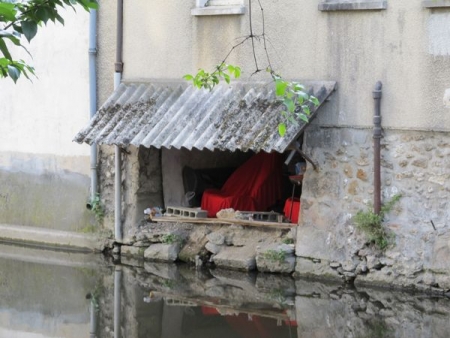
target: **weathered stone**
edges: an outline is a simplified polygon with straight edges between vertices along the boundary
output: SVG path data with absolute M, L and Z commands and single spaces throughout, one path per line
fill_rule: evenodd
M 367 173 L 366 171 L 362 169 L 358 169 L 357 172 L 357 178 L 363 181 L 367 181 L 368 179 Z
M 122 246 L 121 249 L 121 255 L 126 256 L 133 256 L 143 258 L 145 249 L 141 247 L 129 246 Z
M 341 267 L 341 263 L 337 262 L 331 262 L 330 265 L 331 268 L 336 269 L 340 267 Z
M 353 272 L 355 270 L 356 266 L 352 261 L 348 260 L 346 261 L 342 264 L 343 271 L 344 270 L 346 272 Z
M 244 246 L 242 247 L 224 247 L 218 254 L 214 256 L 213 260 L 215 264 L 219 267 L 224 267 L 232 269 L 243 270 L 248 271 L 256 269 L 256 248 L 253 246 Z
M 176 261 L 181 248 L 179 243 L 165 244 L 160 243 L 158 244 L 154 244 L 145 250 L 144 254 L 144 258 L 148 260 L 169 261 Z
M 225 237 L 223 233 L 219 232 L 211 232 L 211 233 L 207 235 L 207 238 L 210 243 L 217 245 L 223 245 L 225 242 Z
M 205 246 L 206 250 L 207 250 L 213 254 L 215 254 L 219 253 L 222 247 L 222 246 L 214 244 L 210 242 L 207 242 Z
M 145 240 L 146 241 L 138 241 L 133 244 L 134 247 L 148 247 L 151 243 L 149 241 Z
M 297 257 L 294 276 L 306 277 L 323 278 L 334 281 L 341 281 L 342 279 L 338 272 L 330 267 L 328 261 L 322 261 L 319 263 L 314 263 L 311 259 L 302 257 Z
M 345 176 L 349 178 L 352 178 L 353 176 L 353 169 L 351 165 L 347 164 L 346 163 L 343 167 L 343 171 Z
M 348 187 L 347 192 L 352 195 L 357 195 L 358 192 L 358 188 L 359 186 L 357 181 L 351 181 Z
M 382 265 L 377 257 L 373 256 L 369 255 L 371 256 L 366 256 L 367 264 L 368 269 L 371 270 L 377 270 L 381 268 L 382 266 Z
M 257 270 L 262 272 L 283 273 L 292 273 L 295 268 L 295 264 L 296 260 L 294 256 L 288 256 L 281 260 L 270 258 L 265 255 L 265 253 L 261 253 L 256 256 L 256 262 Z
M 411 164 L 416 167 L 425 168 L 429 167 L 428 166 L 428 159 L 424 158 L 420 158 L 412 161 Z

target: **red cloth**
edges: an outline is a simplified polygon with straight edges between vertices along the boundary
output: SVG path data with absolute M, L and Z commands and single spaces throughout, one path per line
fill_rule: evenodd
M 232 174 L 220 190 L 207 189 L 204 193 L 202 199 L 201 208 L 208 211 L 208 217 L 216 217 L 216 213 L 223 209 L 230 208 L 243 211 L 266 211 L 268 207 L 275 204 L 281 197 L 282 163 L 282 158 L 280 154 L 276 153 L 269 154 L 262 152 L 253 156 Z
M 290 218 L 292 223 L 297 223 L 298 221 L 300 210 L 300 199 L 298 198 L 294 198 L 294 202 L 292 204 L 292 198 L 288 198 L 285 203 L 284 209 L 284 213 L 285 217 Z M 290 216 L 291 214 L 291 207 L 292 209 L 292 216 Z

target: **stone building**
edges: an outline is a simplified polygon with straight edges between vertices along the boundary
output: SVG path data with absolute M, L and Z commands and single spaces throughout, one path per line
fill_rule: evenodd
M 450 4 L 446 1 L 367 0 L 349 1 L 261 1 L 264 11 L 259 10 L 258 3 L 239 0 L 213 1 L 157 1 L 101 2 L 99 13 L 99 102 L 106 102 L 102 111 L 109 110 L 109 124 L 96 125 L 101 119 L 100 115 L 76 139 L 81 142 L 100 141 L 101 192 L 107 211 L 105 226 L 120 230 L 119 242 L 137 225 L 145 206 L 180 202 L 181 195 L 164 190 L 181 184 L 180 174 L 182 165 L 191 163 L 201 166 L 204 159 L 210 165 L 223 161 L 222 155 L 208 150 L 177 150 L 174 134 L 169 143 L 163 144 L 168 139 L 130 133 L 135 127 L 138 134 L 140 121 L 132 118 L 144 110 L 137 105 L 151 102 L 138 99 L 146 94 L 139 86 L 155 86 L 162 81 L 178 83 L 183 75 L 196 72 L 198 68 L 213 69 L 236 43 L 236 39 L 249 34 L 250 16 L 255 34 L 262 34 L 261 12 L 264 12 L 264 32 L 270 42 L 267 47 L 273 69 L 287 78 L 308 81 L 337 82 L 337 91 L 323 98 L 316 118 L 304 128 L 295 129 L 302 135 L 302 151 L 318 164 L 318 171 L 307 165 L 301 198 L 302 209 L 296 239 L 296 272 L 301 275 L 345 278 L 361 282 L 406 286 L 450 288 L 450 230 L 449 194 L 450 190 L 450 117 L 444 96 L 450 76 Z M 355 226 L 353 217 L 358 211 L 372 208 L 374 189 L 373 119 L 374 111 L 373 91 L 378 80 L 382 83 L 381 108 L 382 124 L 381 153 L 381 197 L 385 203 L 398 193 L 403 196 L 385 221 L 385 226 L 395 235 L 395 243 L 384 252 L 374 249 Z M 243 45 L 234 49 L 227 62 L 242 66 L 242 80 L 258 89 L 256 82 L 270 80 L 264 72 L 251 75 L 256 70 L 251 45 Z M 118 45 L 119 51 L 116 55 L 116 13 L 123 21 L 123 39 Z M 257 60 L 264 60 L 264 45 L 260 40 L 256 45 Z M 115 177 L 122 195 L 118 200 L 113 190 Z M 231 151 L 245 154 L 243 145 L 238 143 Z M 180 115 L 179 124 L 189 123 L 189 117 Z M 276 126 L 267 124 L 273 135 L 277 133 Z M 192 93 L 199 101 L 208 99 Z M 124 96 L 127 88 L 135 88 Z M 113 63 L 116 71 L 113 82 Z M 115 116 L 111 109 L 118 109 Z

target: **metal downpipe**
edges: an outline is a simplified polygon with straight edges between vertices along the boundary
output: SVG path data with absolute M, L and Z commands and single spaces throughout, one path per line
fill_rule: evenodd
M 90 10 L 89 35 L 89 87 L 90 109 L 90 119 L 94 116 L 97 110 L 97 71 L 96 67 L 97 53 L 97 11 L 93 9 Z M 97 165 L 98 159 L 97 144 L 93 143 L 90 148 L 90 158 L 91 180 L 91 192 L 90 190 L 91 201 L 95 198 L 98 191 L 98 186 Z
M 122 164 L 121 157 L 121 151 L 120 147 L 116 145 L 115 148 L 115 240 L 120 243 L 123 239 L 122 234 L 122 224 L 121 220 L 122 216 L 121 203 L 122 198 L 121 183 L 121 168 Z M 114 79 L 114 89 L 117 89 L 121 82 L 123 69 L 122 55 L 123 41 L 123 0 L 117 0 L 117 26 L 116 49 L 116 57 Z
M 381 153 L 380 142 L 382 134 L 381 131 L 381 109 L 382 85 L 381 81 L 378 81 L 375 86 L 373 93 L 374 103 L 374 115 L 373 120 L 374 126 L 373 130 L 374 150 L 374 213 L 379 214 L 381 209 L 381 181 L 380 164 L 381 158 L 380 151 Z

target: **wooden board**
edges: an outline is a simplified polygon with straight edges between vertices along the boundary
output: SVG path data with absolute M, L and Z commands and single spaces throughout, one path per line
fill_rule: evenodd
M 150 220 L 157 222 L 181 222 L 197 224 L 233 224 L 245 226 L 264 227 L 279 229 L 290 229 L 297 226 L 297 224 L 291 223 L 266 222 L 256 221 L 252 221 L 233 219 L 202 218 L 177 217 L 175 216 L 164 216 L 160 217 L 155 217 Z

